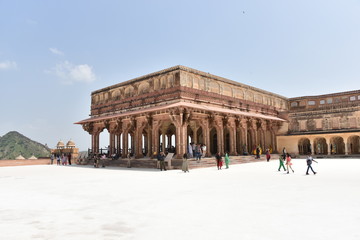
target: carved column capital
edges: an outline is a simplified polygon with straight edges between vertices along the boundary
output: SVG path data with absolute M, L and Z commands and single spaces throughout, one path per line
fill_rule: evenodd
M 90 134 L 92 134 L 94 129 L 94 126 L 92 122 L 88 122 L 90 123 L 86 123 L 82 124 L 83 131 L 84 130 L 86 131 Z

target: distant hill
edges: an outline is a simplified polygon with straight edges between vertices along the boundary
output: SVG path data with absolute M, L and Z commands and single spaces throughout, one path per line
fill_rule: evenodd
M 50 154 L 50 149 L 44 145 L 30 139 L 19 133 L 15 131 L 11 131 L 5 135 L 0 138 L 0 159 L 14 159 L 21 154 L 24 158 L 28 158 L 33 155 L 38 158 L 41 157 L 48 157 Z

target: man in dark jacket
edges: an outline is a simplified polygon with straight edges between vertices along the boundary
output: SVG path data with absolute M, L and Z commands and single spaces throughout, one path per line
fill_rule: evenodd
M 161 172 L 162 170 L 166 171 L 165 164 L 165 160 L 164 162 L 165 158 L 165 154 L 162 152 L 160 152 L 157 157 L 157 158 L 160 163 L 160 168 Z

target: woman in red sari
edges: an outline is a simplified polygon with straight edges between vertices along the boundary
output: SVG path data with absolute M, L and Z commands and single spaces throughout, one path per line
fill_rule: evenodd
M 218 170 L 221 170 L 222 166 L 222 158 L 220 152 L 218 152 L 215 156 L 217 162 L 217 166 Z

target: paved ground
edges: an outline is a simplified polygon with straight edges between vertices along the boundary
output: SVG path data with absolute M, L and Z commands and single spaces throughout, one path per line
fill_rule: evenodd
M 294 174 L 287 174 L 277 171 L 278 161 L 234 165 L 229 169 L 219 171 L 215 168 L 196 169 L 184 174 L 179 170 L 162 172 L 152 169 L 99 168 L 95 169 L 90 166 L 36 166 L 4 167 L 0 168 L 0 187 L 1 191 L 0 218 L 0 231 L 1 239 L 53 239 L 57 240 L 86 239 L 240 239 L 287 239 L 314 239 L 318 240 L 341 239 L 351 240 L 360 239 L 358 228 L 360 224 L 360 159 L 319 159 L 319 164 L 314 165 L 318 175 L 305 175 L 306 165 L 304 159 L 294 159 Z

